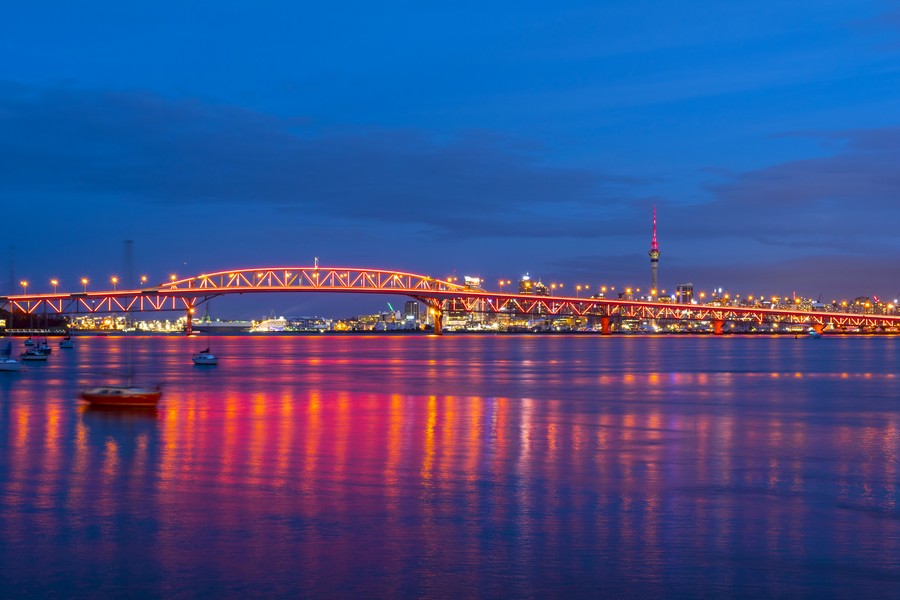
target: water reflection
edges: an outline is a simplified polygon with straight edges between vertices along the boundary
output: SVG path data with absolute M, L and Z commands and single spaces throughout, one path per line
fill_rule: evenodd
M 837 340 L 834 353 L 790 351 L 791 363 L 782 364 L 786 340 L 446 337 L 216 339 L 224 360 L 213 373 L 192 370 L 190 341 L 179 338 L 141 338 L 147 361 L 137 365 L 146 379 L 168 381 L 158 411 L 89 410 L 74 402 L 79 387 L 121 365 L 116 338 L 81 339 L 77 356 L 47 364 L 49 373 L 23 372 L 15 382 L 3 381 L 0 555 L 5 592 L 56 595 L 69 588 L 172 595 L 202 588 L 205 593 L 414 596 L 545 596 L 610 594 L 775 596 L 890 592 L 899 580 L 900 529 L 897 509 L 898 385 L 884 347 L 894 340 Z

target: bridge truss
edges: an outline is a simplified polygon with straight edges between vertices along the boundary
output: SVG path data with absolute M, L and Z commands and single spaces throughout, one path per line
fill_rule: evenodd
M 542 296 L 483 291 L 429 276 L 381 269 L 304 267 L 269 267 L 223 271 L 169 281 L 154 287 L 133 290 L 89 291 L 74 293 L 26 294 L 0 297 L 0 308 L 15 314 L 36 314 L 44 312 L 64 315 L 175 311 L 185 311 L 188 317 L 188 332 L 197 306 L 213 298 L 230 294 L 302 292 L 404 295 L 425 303 L 435 314 L 435 332 L 440 333 L 441 315 L 448 311 L 515 315 L 596 317 L 603 333 L 610 333 L 610 320 L 616 318 L 711 322 L 716 333 L 721 333 L 724 322 L 786 323 L 807 325 L 821 332 L 829 324 L 836 328 L 852 327 L 897 330 L 900 326 L 900 315 L 865 314 L 744 307 L 682 304 L 597 298 Z

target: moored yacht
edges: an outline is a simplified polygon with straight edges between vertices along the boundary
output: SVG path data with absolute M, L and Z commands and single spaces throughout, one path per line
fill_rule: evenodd
M 195 365 L 207 365 L 212 366 L 217 365 L 218 360 L 216 356 L 211 353 L 210 352 L 209 348 L 204 350 L 197 353 L 192 356 L 192 360 Z
M 32 348 L 28 348 L 27 350 L 19 355 L 21 361 L 41 361 L 46 362 L 48 359 L 48 354 L 46 354 L 37 349 Z
M 122 407 L 149 408 L 157 406 L 162 393 L 160 385 L 146 387 L 130 385 L 122 386 L 99 386 L 82 391 L 81 398 L 93 406 Z

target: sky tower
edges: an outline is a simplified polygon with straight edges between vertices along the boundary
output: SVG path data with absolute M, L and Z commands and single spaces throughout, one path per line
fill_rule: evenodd
M 649 253 L 651 270 L 651 295 L 658 295 L 659 291 L 657 278 L 658 264 L 660 253 L 657 239 L 656 216 L 656 208 L 654 204 L 653 211 L 653 231 L 651 245 Z

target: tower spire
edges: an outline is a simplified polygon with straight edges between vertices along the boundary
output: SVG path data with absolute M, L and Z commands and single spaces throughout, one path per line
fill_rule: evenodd
M 654 204 L 653 211 L 653 230 L 650 251 L 649 251 L 651 271 L 651 295 L 654 296 L 658 293 L 658 286 L 657 279 L 658 263 L 660 255 L 659 246 L 657 236 L 657 228 L 656 207 Z

